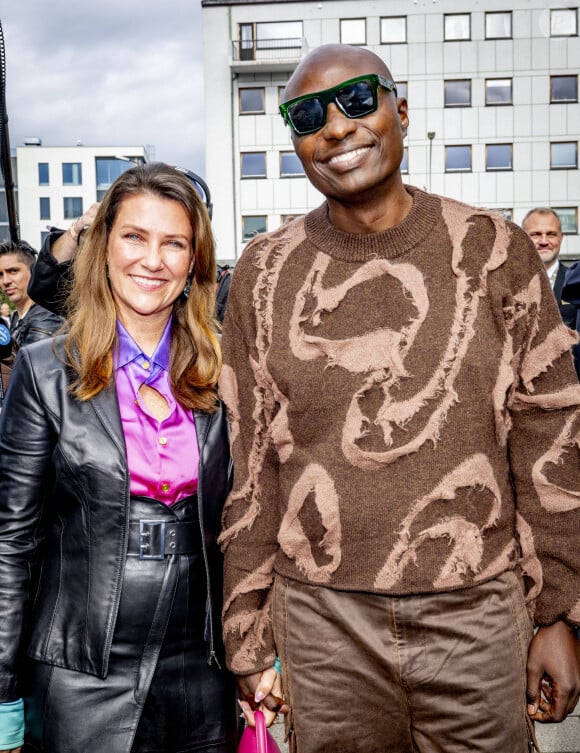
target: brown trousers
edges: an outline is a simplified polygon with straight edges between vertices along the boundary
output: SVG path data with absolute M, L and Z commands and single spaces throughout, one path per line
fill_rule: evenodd
M 291 707 L 289 724 L 291 750 L 306 753 L 529 753 L 533 730 L 526 713 L 526 658 L 532 630 L 518 577 L 509 571 L 496 579 L 468 589 L 448 593 L 398 597 L 337 591 L 308 585 L 277 576 L 274 587 L 273 615 L 276 643 L 282 662 L 285 691 Z

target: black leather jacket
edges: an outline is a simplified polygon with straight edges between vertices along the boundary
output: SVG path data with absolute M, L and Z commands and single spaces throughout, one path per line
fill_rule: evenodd
M 86 403 L 72 398 L 68 392 L 70 374 L 57 354 L 62 352 L 63 336 L 27 347 L 19 353 L 12 377 L 14 381 L 0 421 L 0 703 L 18 698 L 16 673 L 19 651 L 42 662 L 105 677 L 121 591 L 128 537 L 129 479 L 123 433 L 114 384 Z M 207 614 L 208 660 L 221 653 L 220 617 L 222 584 L 222 563 L 217 541 L 223 503 L 229 490 L 231 472 L 225 411 L 221 405 L 216 413 L 194 413 L 200 451 L 198 496 L 210 597 Z
M 27 345 L 52 336 L 59 328 L 62 324 L 64 320 L 58 315 L 37 304 L 33 304 L 29 309 L 19 326 L 17 325 L 14 337 L 19 347 Z

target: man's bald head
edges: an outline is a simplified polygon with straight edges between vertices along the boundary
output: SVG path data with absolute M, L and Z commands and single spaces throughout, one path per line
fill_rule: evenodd
M 392 80 L 391 73 L 383 60 L 374 53 L 364 48 L 347 45 L 333 44 L 328 44 L 316 48 L 306 55 L 294 71 L 285 89 L 285 99 L 289 100 L 304 93 L 304 85 L 310 91 L 315 91 L 326 88 L 326 81 L 336 72 L 336 83 L 346 79 L 369 73 L 383 74 Z M 320 78 L 320 86 L 315 84 Z

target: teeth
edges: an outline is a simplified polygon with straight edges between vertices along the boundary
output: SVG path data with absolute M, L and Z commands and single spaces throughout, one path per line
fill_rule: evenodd
M 332 157 L 329 161 L 329 163 L 340 163 L 347 162 L 353 159 L 368 150 L 371 147 L 363 147 L 361 148 Z
M 136 276 L 131 276 L 137 284 L 151 288 L 155 288 L 160 287 L 165 284 L 165 280 L 153 280 L 149 278 Z

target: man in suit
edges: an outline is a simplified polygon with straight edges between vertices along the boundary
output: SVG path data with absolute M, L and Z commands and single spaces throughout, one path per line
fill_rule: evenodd
M 563 293 L 566 275 L 568 268 L 558 260 L 563 238 L 560 219 L 555 211 L 550 208 L 537 207 L 527 213 L 522 222 L 522 227 L 532 240 L 543 262 L 564 323 L 571 329 L 579 331 L 579 313 L 578 302 Z M 577 344 L 571 349 L 577 373 L 580 379 L 580 357 Z
M 543 262 L 563 320 L 570 329 L 576 329 L 576 311 L 577 307 L 562 298 L 562 290 L 567 269 L 558 259 L 563 238 L 560 219 L 555 211 L 550 208 L 537 207 L 527 213 L 522 222 L 522 227 L 532 240 Z

